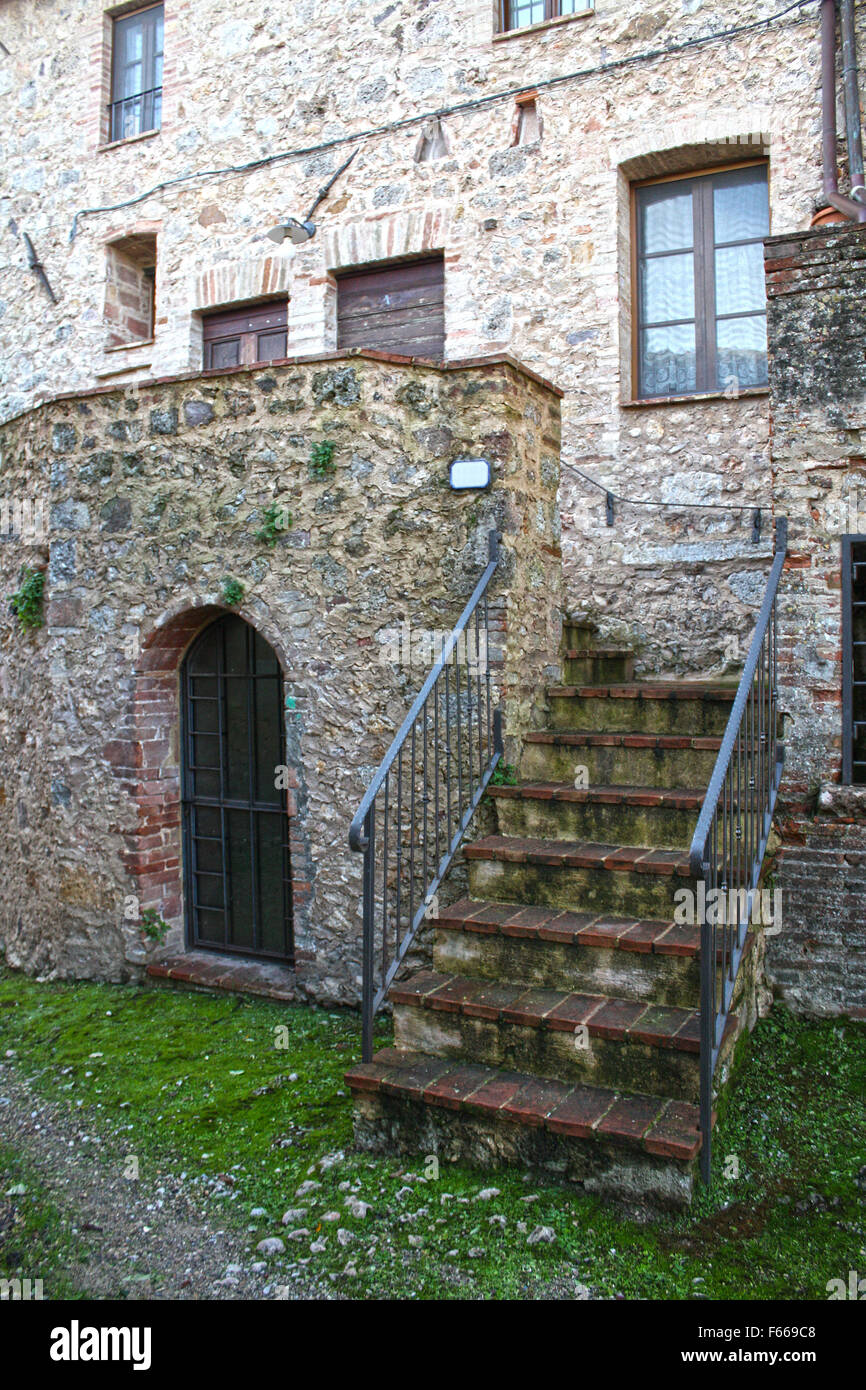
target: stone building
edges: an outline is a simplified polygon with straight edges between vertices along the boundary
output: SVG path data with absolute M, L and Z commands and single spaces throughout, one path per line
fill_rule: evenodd
M 820 35 L 835 24 L 831 0 L 774 5 L 685 0 L 674 12 L 634 0 L 340 0 L 103 6 L 91 0 L 0 0 L 0 105 L 3 109 L 0 294 L 0 557 L 5 593 L 16 590 L 23 568 L 45 574 L 45 627 L 23 634 L 13 612 L 1 617 L 0 929 L 10 961 L 48 973 L 138 978 L 155 949 L 140 929 L 144 910 L 172 929 L 164 948 L 176 974 L 353 1003 L 360 990 L 359 861 L 346 847 L 347 824 L 424 674 L 424 664 L 375 662 L 396 623 L 448 631 L 484 567 L 488 532 L 503 534 L 503 564 L 493 589 L 507 760 L 539 777 L 524 739 L 543 730 L 557 705 L 546 685 L 571 669 L 594 679 L 737 683 L 766 590 L 777 516 L 788 516 L 791 534 L 779 602 L 779 704 L 788 756 L 772 850 L 786 924 L 760 944 L 749 1018 L 770 987 L 799 1009 L 863 1014 L 866 959 L 860 610 L 866 501 L 862 480 L 864 233 L 835 185 L 851 189 L 840 80 L 834 167 Z M 197 680 L 217 679 L 231 642 L 245 643 L 244 674 L 282 681 L 286 705 L 272 734 L 285 757 L 288 828 L 266 883 L 289 904 L 294 941 L 262 949 L 270 927 L 258 918 L 242 944 L 258 961 L 230 972 L 189 905 L 188 861 L 195 839 L 220 846 L 214 876 L 227 878 L 225 817 L 242 811 L 223 795 L 221 831 L 195 836 L 180 781 Z M 488 460 L 490 487 L 462 493 L 449 488 L 449 466 L 461 456 Z M 560 667 L 562 616 L 571 647 L 620 653 Z M 707 791 L 706 757 L 689 764 L 690 791 Z M 639 842 L 600 824 L 590 840 Z M 635 755 L 642 787 L 661 784 Z M 853 11 L 861 55 L 866 41 L 862 9 Z

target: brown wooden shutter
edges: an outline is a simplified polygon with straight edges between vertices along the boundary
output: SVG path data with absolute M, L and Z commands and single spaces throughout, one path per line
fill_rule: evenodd
M 367 347 L 397 354 L 443 360 L 444 353 L 444 258 L 439 256 L 423 260 L 394 264 L 346 274 L 338 277 L 338 348 Z
M 240 305 L 206 316 L 203 321 L 204 369 L 229 367 L 234 365 L 262 363 L 285 358 L 287 354 L 287 300 L 255 305 Z

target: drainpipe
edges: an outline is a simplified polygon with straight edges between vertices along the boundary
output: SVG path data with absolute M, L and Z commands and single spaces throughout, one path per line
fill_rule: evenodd
M 866 203 L 866 186 L 864 182 L 864 166 L 861 134 L 860 105 L 854 8 L 854 0 L 840 0 L 840 18 L 842 53 L 842 71 L 851 192 L 851 198 Z
M 824 193 L 828 203 L 853 221 L 866 222 L 866 204 L 840 194 L 838 190 L 836 108 L 836 80 L 835 61 L 836 39 L 836 0 L 822 0 L 821 13 L 822 85 L 822 133 Z

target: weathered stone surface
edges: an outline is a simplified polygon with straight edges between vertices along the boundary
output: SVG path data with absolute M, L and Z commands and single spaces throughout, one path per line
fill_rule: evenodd
M 126 898 L 137 893 L 172 925 L 167 951 L 182 949 L 182 897 L 177 806 L 178 749 L 177 668 L 185 648 L 204 624 L 221 613 L 222 580 L 229 574 L 246 586 L 238 613 L 260 631 L 281 657 L 287 698 L 286 754 L 294 813 L 290 816 L 298 994 L 326 1001 L 355 1001 L 360 987 L 360 857 L 348 850 L 348 823 L 432 661 L 429 644 L 393 648 L 393 629 L 436 631 L 452 627 L 487 561 L 488 533 L 498 525 L 504 534 L 503 577 L 492 596 L 494 694 L 501 689 L 511 748 L 537 716 L 548 668 L 559 650 L 561 601 L 556 468 L 560 407 L 558 395 L 507 361 L 441 370 L 351 357 L 157 384 L 44 405 L 0 428 L 5 483 L 12 494 L 45 500 L 46 541 L 12 537 L 0 544 L 0 593 L 13 591 L 21 563 L 48 563 L 45 628 L 21 635 L 8 612 L 0 615 L 0 751 L 5 799 L 0 807 L 0 933 L 10 962 L 50 974 L 137 978 L 148 959 L 137 927 L 123 916 Z M 450 459 L 459 450 L 481 451 L 485 439 L 499 439 L 491 491 L 480 495 L 454 493 L 447 484 Z M 142 419 L 147 429 L 138 455 L 124 455 L 123 490 L 106 492 L 116 467 L 110 441 L 137 437 Z M 258 538 L 265 509 L 276 501 L 293 518 L 272 549 Z M 335 441 L 333 472 L 320 480 L 309 474 L 310 447 L 325 438 Z M 68 450 L 47 504 L 55 438 Z M 300 406 L 287 415 L 272 413 L 268 406 L 288 398 Z M 72 424 L 82 406 L 88 411 L 86 441 Z M 419 435 L 417 401 L 428 411 Z

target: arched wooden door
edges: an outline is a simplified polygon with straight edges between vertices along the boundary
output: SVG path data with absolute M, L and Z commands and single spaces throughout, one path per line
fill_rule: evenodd
M 292 960 L 292 903 L 286 792 L 277 788 L 277 769 L 285 763 L 282 674 L 275 653 L 261 635 L 236 615 L 228 614 L 207 627 L 187 653 L 182 671 L 183 789 L 184 859 L 188 942 L 194 946 L 282 960 Z

